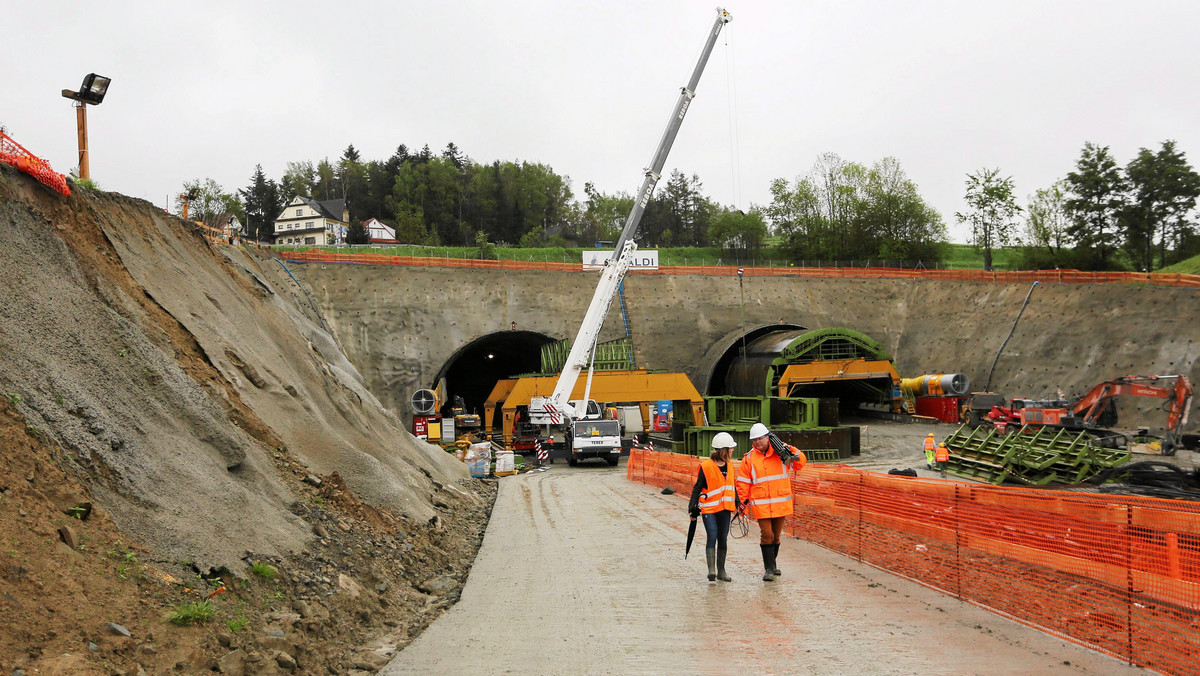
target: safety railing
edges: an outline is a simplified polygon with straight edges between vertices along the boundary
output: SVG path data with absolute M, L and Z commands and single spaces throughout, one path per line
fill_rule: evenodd
M 789 534 L 930 587 L 1051 634 L 1165 674 L 1196 674 L 1200 653 L 1200 503 L 1162 499 L 995 486 L 884 475 L 848 467 L 810 465 L 792 477 L 795 512 L 787 521 Z M 696 457 L 632 449 L 626 477 L 653 486 L 670 486 L 688 496 L 698 470 Z
M 740 268 L 746 276 L 767 277 L 914 279 L 945 281 L 999 283 L 1029 283 L 1033 282 L 1075 284 L 1138 284 L 1190 288 L 1200 288 L 1200 275 L 1173 273 L 1090 272 L 1071 270 L 1005 271 L 879 268 L 739 267 L 735 266 L 661 266 L 656 269 L 633 268 L 629 274 L 735 276 Z M 584 271 L 582 263 L 469 259 L 360 253 L 337 253 L 311 249 L 304 251 L 283 251 L 278 254 L 289 262 L 302 262 L 508 270 L 544 270 L 578 272 Z

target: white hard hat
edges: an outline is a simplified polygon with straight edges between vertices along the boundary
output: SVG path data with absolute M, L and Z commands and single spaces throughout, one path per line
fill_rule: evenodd
M 736 443 L 732 436 L 726 432 L 719 432 L 714 437 L 711 443 L 713 449 L 736 448 Z
M 768 428 L 763 423 L 755 423 L 750 429 L 749 434 L 749 438 L 753 440 L 758 438 L 767 436 L 769 432 Z

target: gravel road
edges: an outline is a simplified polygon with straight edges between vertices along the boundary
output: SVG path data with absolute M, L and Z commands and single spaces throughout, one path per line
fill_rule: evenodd
M 624 462 L 620 467 L 555 465 L 548 471 L 503 478 L 489 527 L 460 601 L 394 658 L 381 674 L 650 674 L 675 673 L 904 674 L 1133 674 L 1142 672 L 1103 655 L 1050 636 L 804 542 L 785 538 L 780 554 L 781 581 L 763 584 L 755 526 L 745 539 L 731 539 L 729 565 L 732 583 L 710 583 L 705 579 L 702 527 L 687 562 L 682 559 L 686 527 L 685 500 L 624 479 Z

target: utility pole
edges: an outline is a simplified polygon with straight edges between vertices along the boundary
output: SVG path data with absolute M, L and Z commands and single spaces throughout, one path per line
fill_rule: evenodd
M 72 100 L 77 114 L 78 162 L 78 175 L 80 179 L 90 179 L 90 166 L 88 152 L 87 116 L 86 111 L 88 104 L 97 105 L 101 103 L 111 82 L 109 78 L 92 73 L 84 77 L 83 83 L 79 91 L 74 91 L 67 89 L 61 91 L 62 96 Z

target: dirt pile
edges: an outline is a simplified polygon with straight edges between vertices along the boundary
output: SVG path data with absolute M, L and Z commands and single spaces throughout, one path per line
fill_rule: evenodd
M 9 285 L 0 298 L 0 465 L 0 669 L 39 673 L 129 673 L 222 668 L 228 673 L 321 672 L 373 665 L 366 646 L 399 646 L 455 598 L 476 551 L 493 495 L 449 456 L 412 438 L 366 389 L 305 292 L 273 258 L 213 247 L 183 222 L 142 201 L 83 189 L 64 199 L 5 166 L 0 169 L 0 266 Z M 163 620 L 202 601 L 222 586 L 226 589 L 208 602 L 216 616 L 181 628 Z

